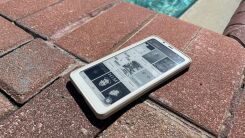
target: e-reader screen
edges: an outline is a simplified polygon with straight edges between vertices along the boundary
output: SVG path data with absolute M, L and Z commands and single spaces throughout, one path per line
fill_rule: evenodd
M 112 104 L 125 96 L 130 93 L 138 89 L 144 85 L 148 83 L 174 67 L 179 64 L 185 61 L 184 59 L 174 52 L 172 50 L 155 39 L 151 39 L 147 41 L 119 54 L 104 61 L 85 70 L 80 72 L 80 74 L 86 82 L 91 88 L 101 101 L 106 105 Z

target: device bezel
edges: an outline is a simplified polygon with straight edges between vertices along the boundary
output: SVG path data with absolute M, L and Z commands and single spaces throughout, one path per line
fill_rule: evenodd
M 80 93 L 82 94 L 87 103 L 95 114 L 97 118 L 101 119 L 105 119 L 106 118 L 112 114 L 126 105 L 130 103 L 135 99 L 149 91 L 151 89 L 158 84 L 161 83 L 182 70 L 189 66 L 191 62 L 191 58 L 186 55 L 170 44 L 157 36 L 151 36 L 129 46 L 119 50 L 115 52 L 100 59 L 80 68 L 72 72 L 70 75 L 72 82 Z M 148 83 L 142 86 L 138 89 L 134 91 L 123 97 L 114 103 L 106 107 L 93 91 L 90 87 L 81 76 L 79 73 L 110 58 L 121 53 L 134 47 L 151 39 L 155 39 L 161 43 L 165 46 L 169 48 L 180 56 L 185 59 L 185 61 L 177 65 L 171 69 L 161 75 Z

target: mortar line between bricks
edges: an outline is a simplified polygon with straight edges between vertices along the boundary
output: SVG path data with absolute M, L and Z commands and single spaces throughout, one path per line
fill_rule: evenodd
M 71 53 L 70 53 L 64 49 L 63 49 L 59 46 L 56 44 L 52 42 L 54 41 L 45 41 L 45 42 L 49 47 L 54 48 L 58 50 L 64 54 L 65 55 L 75 60 L 78 64 L 83 65 L 88 63 L 83 61 L 82 60 L 75 55 L 74 55 Z
M 20 108 L 22 105 L 16 102 L 12 97 L 7 94 L 4 90 L 0 89 L 0 93 L 7 99 L 8 99 L 9 102 L 15 106 L 15 107 Z
M 60 0 L 52 4 L 47 6 L 47 7 L 42 8 L 32 13 L 26 15 L 15 20 L 15 21 L 20 20 L 27 17 L 37 13 L 48 8 L 60 3 L 64 1 L 65 0 Z
M 10 22 L 14 22 L 14 19 L 11 18 L 5 15 L 0 12 L 0 16 L 5 19 L 9 21 Z
M 14 21 L 14 24 L 25 31 L 26 32 L 34 37 L 34 40 L 36 38 L 40 38 L 44 40 L 48 40 L 48 37 L 46 35 L 38 33 L 39 32 L 35 30 L 30 28 L 27 26 L 17 21 Z
M 243 72 L 241 77 L 241 81 L 237 87 L 238 87 L 237 91 L 234 92 L 232 98 L 230 102 L 230 106 L 229 107 L 227 116 L 224 116 L 224 120 L 222 124 L 224 126 L 223 129 L 224 130 L 220 130 L 219 135 L 219 137 L 224 138 L 228 137 L 228 136 L 230 133 L 234 123 L 235 112 L 236 112 L 239 106 L 239 105 L 242 101 L 243 100 L 242 95 L 243 94 L 245 90 L 243 86 L 244 86 L 245 80 L 245 69 L 244 67 Z
M 27 103 L 32 99 L 46 88 L 53 84 L 54 82 L 60 78 L 60 76 L 58 75 L 50 79 L 50 81 L 49 81 L 42 86 L 41 85 L 40 90 L 35 91 L 35 94 L 29 97 L 28 96 L 28 100 L 22 103 L 16 103 L 20 106 L 23 106 Z
M 118 45 L 116 49 L 112 51 L 114 52 L 118 50 L 132 38 L 137 34 L 149 24 L 158 16 L 158 14 L 154 14 L 154 15 L 149 17 L 149 19 L 147 19 L 133 31 L 132 32 L 128 34 L 129 35 L 120 41 L 124 40 L 124 42 L 119 43 L 118 41 L 117 45 Z
M 0 16 L 9 21 L 14 23 L 15 25 L 23 30 L 29 34 L 33 36 L 34 40 L 36 38 L 40 38 L 44 40 L 47 40 L 48 38 L 48 37 L 42 34 L 40 34 L 36 31 L 23 24 L 17 21 L 24 18 L 28 16 L 36 13 L 40 11 L 50 7 L 54 5 L 62 2 L 63 1 L 65 0 L 61 0 L 57 2 L 50 5 L 35 12 L 24 17 L 17 19 L 16 20 L 3 14 L 0 12 Z
M 84 17 L 78 21 L 75 22 L 71 24 L 60 30 L 59 30 L 56 32 L 51 37 L 50 36 L 51 40 L 56 40 L 66 35 L 67 34 L 71 33 L 72 32 L 88 22 L 92 20 L 92 18 L 90 16 L 86 15 L 84 15 Z
M 107 55 L 110 54 L 120 49 L 120 47 L 124 44 L 131 38 L 135 35 L 146 26 L 159 14 L 154 14 L 150 16 L 142 22 L 141 23 L 140 25 L 139 25 L 133 30 L 127 34 L 125 36 L 112 46 L 112 47 L 114 50 L 107 52 L 106 56 Z M 84 57 L 85 58 L 81 58 L 88 63 L 92 61 L 91 59 Z
M 142 104 L 145 104 L 157 110 L 157 109 L 161 109 L 157 111 L 161 114 L 162 114 L 162 110 L 165 110 L 165 112 L 170 115 L 172 120 L 174 117 L 175 121 L 176 121 L 180 123 L 180 122 L 184 124 L 185 125 L 186 125 L 192 130 L 198 133 L 198 132 L 201 133 L 201 134 L 211 138 L 211 137 L 215 137 L 215 135 L 203 129 L 195 124 L 194 124 L 182 117 L 177 114 L 176 114 L 173 112 L 163 107 L 154 101 L 152 101 L 148 96 L 148 98 L 143 100 Z M 99 138 L 100 135 L 103 134 L 104 130 L 105 132 L 107 128 L 111 126 L 110 125 L 105 128 L 101 130 L 93 137 L 98 138 Z M 138 98 L 140 99 L 143 97 Z
M 22 104 L 19 104 L 15 102 L 14 103 L 20 107 L 24 105 L 41 92 L 52 84 L 61 77 L 65 75 L 69 72 L 76 68 L 77 67 L 81 65 L 84 65 L 84 63 L 80 61 L 79 61 L 72 56 L 68 53 L 63 50 L 62 50 L 56 46 L 52 43 L 47 41 L 44 42 L 46 43 L 48 47 L 54 48 L 60 51 L 67 56 L 68 56 L 75 60 L 75 63 L 71 64 L 63 71 L 57 75 L 52 78 L 46 83 L 41 87 L 40 86 L 40 90 L 37 91 L 37 93 L 28 98 L 28 100 Z M 9 95 L 10 98 L 7 99 L 12 100 L 14 101 L 14 99 L 12 99 Z M 6 93 L 3 89 L 2 91 L 6 94 Z M 22 47 L 26 44 L 24 44 L 20 47 Z M 20 48 L 19 46 L 18 48 Z
M 68 50 L 62 48 L 59 44 L 55 43 L 54 43 L 57 47 L 56 48 L 60 50 L 65 52 L 75 59 L 86 64 L 91 63 L 88 61 L 90 60 L 82 57 L 76 56 L 78 55 L 71 53 L 73 52 L 69 52 Z
M 16 46 L 5 52 L 1 54 L 0 53 L 0 58 L 1 58 L 9 54 L 10 53 L 11 53 L 16 50 L 31 42 L 33 39 L 29 39 L 31 40 L 28 40 L 19 45 Z
M 118 47 L 114 50 L 112 51 L 116 51 L 120 49 L 121 47 L 122 46 L 138 33 L 149 24 L 158 16 L 158 14 L 154 14 L 150 16 L 145 20 L 137 27 L 131 32 L 128 34 L 115 44 L 114 45 L 113 47 Z
M 0 16 L 1 16 L 7 20 L 11 22 L 14 22 L 15 25 L 22 29 L 29 34 L 30 34 L 35 38 L 40 38 L 44 40 L 48 40 L 49 38 L 49 37 L 43 34 L 42 34 L 35 30 L 31 28 L 30 28 L 24 24 L 23 25 L 20 21 L 19 23 L 19 19 L 17 20 L 12 19 L 6 16 L 1 13 L 0 12 Z M 84 14 L 84 16 L 87 15 L 85 16 L 90 16 L 95 18 L 96 17 L 102 13 L 108 9 L 110 9 L 110 8 L 115 6 L 121 2 L 120 0 L 116 0 L 113 2 L 104 4 L 103 6 L 99 7 L 96 9 L 92 11 L 91 12 L 91 13 Z M 97 14 L 92 14 L 93 12 L 97 12 Z M 47 7 L 53 6 L 51 5 Z M 108 6 L 109 4 L 109 8 Z M 97 10 L 99 11 L 96 11 Z
M 72 32 L 80 27 L 85 24 L 89 22 L 97 17 L 102 14 L 119 4 L 120 3 L 116 0 L 116 1 L 109 3 L 104 4 L 96 9 L 86 14 L 84 14 L 84 17 L 83 17 L 79 20 L 71 24 L 60 30 L 59 30 L 53 34 L 50 38 L 54 40 L 56 40 Z M 91 13 L 96 12 L 96 14 L 93 14 Z
M 76 68 L 79 64 L 72 64 L 69 66 L 63 71 L 59 74 L 50 79 L 51 80 L 46 83 L 41 87 L 40 86 L 40 90 L 38 90 L 36 94 L 33 95 L 26 101 L 22 104 L 19 105 L 23 106 L 27 103 L 37 95 L 41 93 L 41 92 L 50 86 L 55 82 L 65 75 L 66 74 Z
M 14 106 L 14 110 L 9 111 L 3 114 L 3 116 L 1 116 L 0 121 L 1 122 L 9 118 L 9 116 L 10 116 L 16 112 L 16 111 L 20 109 L 20 107 L 16 107 L 16 105 L 12 105 Z
M 216 137 L 219 135 L 215 134 L 212 130 L 210 130 L 207 128 L 197 123 L 193 120 L 177 111 L 170 107 L 166 105 L 161 103 L 162 102 L 157 99 L 155 99 L 149 96 L 149 100 L 153 102 L 154 103 L 155 103 L 161 107 L 169 111 L 170 112 L 171 112 L 177 116 L 183 119 L 193 125 L 197 127 L 198 128 L 199 128 L 212 136 Z
M 200 33 L 202 29 L 203 28 L 199 28 L 199 30 L 195 32 L 195 33 L 192 37 L 190 41 L 186 44 L 184 46 L 183 52 L 185 52 L 189 49 L 187 48 L 190 48 L 191 43 L 195 40 L 196 40 L 196 39 L 198 35 L 199 33 L 200 35 Z
M 16 21 L 24 18 L 31 15 L 36 13 L 47 8 L 59 3 L 62 1 L 63 1 L 65 0 L 61 0 L 48 6 L 34 12 L 23 17 L 16 19 L 12 18 L 8 16 L 3 13 L 0 12 L 0 16 L 1 16 L 11 22 L 16 22 Z
M 188 121 L 172 112 L 166 109 L 161 106 L 160 106 L 156 103 L 150 100 L 146 100 L 144 103 L 151 107 L 155 109 L 161 114 L 163 114 L 163 111 L 167 113 L 165 114 L 169 114 L 170 118 L 176 121 L 176 122 L 180 122 L 187 126 L 196 132 L 198 132 L 203 133 L 201 134 L 207 136 L 211 137 L 215 137 L 214 136 L 201 129 Z
M 100 6 L 97 8 L 93 10 L 88 13 L 91 17 L 93 17 L 98 16 L 102 11 L 102 13 L 112 8 L 121 3 L 121 0 L 114 0 L 113 2 L 109 2 L 104 4 L 101 6 Z
M 124 37 L 112 47 L 117 47 L 111 52 L 114 52 L 118 50 L 132 38 L 137 34 L 149 24 L 156 18 L 157 18 L 158 14 L 154 14 L 150 16 L 137 27 L 131 32 Z
M 4 115 L 0 117 L 0 122 L 6 119 L 11 115 L 15 113 L 17 110 L 21 108 L 21 105 L 16 102 L 15 101 L 14 99 L 9 96 L 6 92 L 3 91 L 5 90 L 0 89 L 0 91 L 1 95 L 5 98 L 14 106 L 14 110 L 9 111 L 5 113 L 4 114 Z
M 35 39 L 36 38 L 40 38 L 44 40 L 47 40 L 47 37 L 41 34 L 39 34 L 35 31 L 22 24 L 18 22 L 13 20 L 14 19 L 10 19 L 4 15 L 3 16 L 0 12 L 0 16 L 12 23 L 14 23 L 14 25 L 18 27 L 24 31 L 25 32 L 29 34 Z
M 28 98 L 29 99 L 22 104 L 21 105 L 23 106 L 38 95 L 44 90 L 50 86 L 55 82 L 61 78 L 60 75 L 59 73 L 59 75 L 54 77 L 55 78 L 50 79 L 50 81 L 49 81 L 41 87 L 39 91 L 37 91 L 37 93 Z

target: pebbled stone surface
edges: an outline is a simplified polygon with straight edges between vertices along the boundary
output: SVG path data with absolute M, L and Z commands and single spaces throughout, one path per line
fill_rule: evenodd
M 75 92 L 76 94 L 74 87 L 70 84 L 68 84 L 68 78 L 60 78 L 60 79 L 40 93 L 13 114 L 6 119 L 0 122 L 0 131 L 1 137 L 93 137 L 101 130 L 89 122 L 89 118 L 91 118 L 92 114 L 86 114 L 88 109 L 81 109 L 71 94 Z M 84 102 L 81 106 L 84 106 Z M 86 115 L 89 115 L 88 119 Z M 79 99 L 80 101 L 83 99 Z
M 179 137 L 184 138 L 201 138 L 205 136 L 200 132 L 191 127 L 172 116 L 167 112 L 156 107 L 152 107 L 144 103 L 137 105 L 128 111 L 124 114 L 110 126 L 100 134 L 99 138 L 118 137 L 122 137 L 133 138 L 135 137 L 154 138 L 160 137 L 175 138 Z
M 31 40 L 32 38 L 32 36 L 28 34 L 21 29 L 16 26 L 12 23 L 5 19 L 1 17 L 0 18 L 0 52 L 0 57 L 5 53 L 17 47 L 22 44 L 23 44 Z
M 57 40 L 56 40 L 58 45 L 63 48 L 75 55 L 79 57 L 88 61 L 92 61 L 109 54 L 112 50 L 116 48 L 116 44 L 121 40 L 132 32 L 147 19 L 154 14 L 153 12 L 141 7 L 135 6 L 131 4 L 125 3 L 121 3 L 115 7 L 91 21 L 67 35 Z
M 24 25 L 25 26 L 30 28 L 36 32 L 46 37 L 49 37 L 53 35 L 60 30 L 63 29 L 68 26 L 75 22 L 80 20 L 85 17 L 85 15 L 92 11 L 93 11 L 100 7 L 110 3 L 114 1 L 112 0 L 92 0 L 94 1 L 88 0 L 64 0 L 64 1 L 34 14 L 20 20 L 18 22 Z
M 57 49 L 53 48 L 49 46 L 43 41 L 39 39 L 36 39 L 11 53 L 1 58 L 0 67 L 0 88 L 2 89 L 9 95 L 17 102 L 22 104 L 37 93 L 38 93 L 40 89 L 44 86 L 51 80 L 55 78 L 69 66 L 75 62 L 69 57 L 65 55 Z
M 230 103 L 234 93 L 238 90 L 245 62 L 245 52 L 236 41 L 227 37 L 205 30 L 201 30 L 201 31 L 194 40 L 190 43 L 185 51 L 185 53 L 191 57 L 193 61 L 188 71 L 184 72 L 179 76 L 174 79 L 151 94 L 150 97 L 162 104 L 169 107 L 173 110 L 185 116 L 197 124 L 203 127 L 217 135 L 222 126 L 222 124 L 230 107 Z
M 0 13 L 5 16 L 11 19 L 16 20 L 27 16 L 39 11 L 48 7 L 49 6 L 59 2 L 63 0 L 11 0 L 1 4 L 1 1 L 0 4 Z

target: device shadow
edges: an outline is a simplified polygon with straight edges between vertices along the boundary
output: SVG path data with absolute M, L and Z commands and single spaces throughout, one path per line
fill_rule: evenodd
M 69 91 L 71 95 L 79 106 L 82 111 L 90 122 L 91 124 L 100 129 L 104 129 L 106 128 L 114 122 L 122 115 L 130 109 L 136 105 L 143 102 L 148 97 L 144 97 L 144 96 L 137 100 L 131 103 L 127 106 L 113 115 L 108 118 L 103 120 L 97 119 L 95 115 L 94 115 L 92 111 L 85 101 L 85 100 L 82 95 L 78 92 L 71 82 L 69 81 L 66 85 L 67 90 Z
M 150 91 L 145 94 L 133 102 L 129 104 L 125 107 L 120 110 L 111 116 L 106 119 L 102 120 L 96 118 L 92 111 L 85 101 L 85 100 L 82 95 L 78 92 L 71 82 L 70 80 L 66 85 L 67 90 L 69 91 L 71 95 L 79 106 L 81 110 L 85 115 L 92 125 L 100 129 L 105 129 L 118 119 L 121 116 L 129 110 L 138 104 L 142 103 L 146 100 L 149 99 L 149 94 L 150 94 L 155 91 L 169 83 L 185 73 L 190 69 L 188 68 L 187 68 L 174 76 L 163 83 L 161 83 Z

